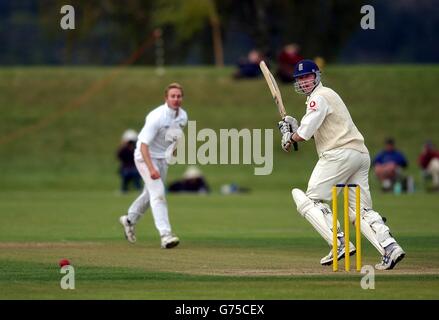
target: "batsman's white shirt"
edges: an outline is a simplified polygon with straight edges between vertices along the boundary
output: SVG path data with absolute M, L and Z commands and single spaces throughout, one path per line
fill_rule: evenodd
M 306 103 L 307 107 L 305 116 L 302 119 L 296 134 L 307 140 L 314 136 L 317 152 L 320 156 L 323 152 L 338 148 L 353 149 L 363 153 L 369 153 L 365 145 L 363 137 L 353 122 L 348 110 L 346 106 L 338 94 L 330 88 L 325 87 L 320 83 L 307 99 Z
M 182 129 L 186 126 L 188 120 L 187 113 L 180 107 L 178 111 L 171 109 L 166 103 L 151 111 L 146 117 L 145 124 L 138 136 L 138 140 L 134 154 L 135 160 L 143 162 L 143 158 L 140 151 L 140 147 L 141 143 L 148 145 L 151 158 L 158 159 L 166 159 L 166 151 L 174 142 L 180 138 L 183 133 Z

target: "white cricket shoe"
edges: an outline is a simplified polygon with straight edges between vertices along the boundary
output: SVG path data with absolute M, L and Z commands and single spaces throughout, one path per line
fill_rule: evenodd
M 394 268 L 396 264 L 404 258 L 406 253 L 403 250 L 398 244 L 395 244 L 393 248 L 384 254 L 381 263 L 375 265 L 376 270 L 389 270 Z
M 135 243 L 136 241 L 135 230 L 135 226 L 131 224 L 128 220 L 128 216 L 126 215 L 124 215 L 119 218 L 119 221 L 122 225 L 124 229 L 124 233 L 127 240 L 131 243 Z
M 332 247 L 328 255 L 322 258 L 320 262 L 322 266 L 323 265 L 328 265 L 328 266 L 333 264 L 333 252 Z M 345 256 L 345 248 L 344 243 L 343 245 L 338 247 L 337 250 L 337 260 L 340 260 L 344 258 Z M 356 249 L 354 245 L 351 243 L 350 242 L 349 255 L 351 256 L 355 254 L 356 253 Z
M 179 243 L 180 242 L 179 238 L 172 234 L 166 234 L 161 237 L 161 248 L 166 249 L 168 249 L 176 247 Z

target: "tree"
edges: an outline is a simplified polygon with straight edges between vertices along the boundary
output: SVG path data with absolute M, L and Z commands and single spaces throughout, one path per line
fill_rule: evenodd
M 157 25 L 162 26 L 171 25 L 175 29 L 178 39 L 183 42 L 191 39 L 194 35 L 202 30 L 208 21 L 210 26 L 215 64 L 217 66 L 224 66 L 224 61 L 223 48 L 221 32 L 221 24 L 215 1 L 213 0 L 195 0 L 175 1 L 157 0 L 155 13 L 156 17 L 155 21 Z
M 137 49 L 152 33 L 153 29 L 151 23 L 152 5 L 150 1 L 135 0 L 124 2 L 117 0 L 101 0 L 99 4 L 86 0 L 71 0 L 70 4 L 75 8 L 76 29 L 64 32 L 60 31 L 59 22 L 61 17 L 60 9 L 66 2 L 62 0 L 39 0 L 39 23 L 49 38 L 54 40 L 64 39 L 61 62 L 66 63 L 74 63 L 74 55 L 79 56 L 88 63 L 117 63 Z M 155 61 L 152 53 L 148 52 L 138 60 L 142 63 Z

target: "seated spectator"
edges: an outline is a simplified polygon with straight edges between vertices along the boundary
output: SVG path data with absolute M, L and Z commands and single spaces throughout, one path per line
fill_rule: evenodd
M 119 172 L 121 179 L 121 192 L 124 193 L 128 192 L 131 180 L 136 190 L 141 190 L 141 177 L 135 165 L 134 160 L 134 152 L 136 144 L 137 138 L 137 133 L 133 130 L 129 129 L 124 132 L 121 145 L 117 151 L 117 156 L 120 162 Z
M 373 165 L 375 173 L 380 182 L 381 182 L 383 191 L 388 191 L 393 190 L 394 185 L 396 182 L 400 183 L 404 178 L 402 175 L 402 169 L 407 167 L 408 163 L 404 155 L 399 151 L 395 147 L 395 142 L 393 138 L 388 138 L 385 142 L 385 149 L 376 156 L 373 161 Z
M 177 192 L 201 193 L 205 194 L 210 192 L 210 189 L 207 183 L 200 170 L 195 166 L 190 166 L 185 172 L 182 179 L 174 182 L 169 185 L 168 190 L 170 192 Z
M 237 65 L 238 69 L 234 76 L 235 79 L 248 78 L 254 78 L 258 77 L 262 75 L 262 73 L 260 69 L 259 64 L 263 59 L 262 54 L 257 50 L 251 50 L 248 54 L 247 58 L 239 61 Z
M 431 191 L 439 191 L 439 150 L 435 149 L 434 145 L 429 141 L 424 144 L 422 153 L 419 155 L 418 162 L 419 166 L 422 168 L 425 179 L 432 178 L 432 186 Z
M 278 56 L 277 61 L 278 65 L 278 69 L 276 74 L 279 79 L 283 82 L 287 83 L 291 83 L 293 80 L 293 74 L 295 66 L 299 61 L 303 60 L 303 57 L 299 53 L 299 45 L 292 43 L 286 45 L 282 50 Z

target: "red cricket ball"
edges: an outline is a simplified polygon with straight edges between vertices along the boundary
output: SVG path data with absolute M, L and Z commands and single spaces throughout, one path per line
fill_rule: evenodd
M 59 262 L 59 266 L 62 267 L 66 265 L 70 265 L 70 261 L 67 259 L 61 259 Z

